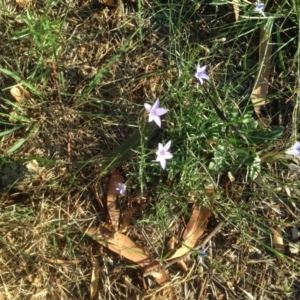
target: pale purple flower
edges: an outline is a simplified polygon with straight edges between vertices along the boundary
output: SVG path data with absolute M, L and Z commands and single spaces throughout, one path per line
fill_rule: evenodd
M 297 141 L 293 146 L 286 150 L 286 153 L 297 157 L 300 157 L 300 142 Z
M 264 10 L 264 4 L 259 2 L 256 3 L 255 12 L 261 13 L 260 14 L 265 17 L 265 14 L 263 10 Z
M 171 141 L 169 141 L 164 147 L 160 142 L 158 145 L 158 151 L 156 152 L 157 156 L 156 161 L 159 161 L 161 165 L 162 169 L 165 169 L 166 165 L 166 160 L 169 159 L 170 159 L 174 156 L 169 152 L 168 151 L 171 145 Z
M 118 183 L 118 188 L 117 186 L 116 190 L 119 191 L 120 195 L 124 194 L 126 191 L 126 186 L 122 183 Z
M 209 78 L 209 76 L 205 73 L 207 66 L 203 66 L 202 68 L 199 64 L 196 66 L 197 70 L 195 76 L 200 82 L 202 85 L 203 83 L 203 79 L 208 80 Z
M 199 254 L 198 260 L 198 264 L 202 264 L 203 262 L 203 258 L 207 257 L 207 256 L 206 252 L 209 247 L 208 245 L 204 250 L 198 250 L 198 256 Z
M 161 126 L 161 121 L 160 117 L 168 112 L 168 110 L 164 108 L 160 108 L 159 105 L 160 103 L 158 98 L 152 107 L 149 103 L 145 103 L 144 105 L 145 109 L 149 112 L 149 117 L 148 121 L 150 122 L 154 121 L 160 128 Z

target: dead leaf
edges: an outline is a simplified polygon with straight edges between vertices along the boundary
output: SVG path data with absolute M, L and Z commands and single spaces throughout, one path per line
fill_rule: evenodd
M 123 233 L 127 232 L 128 229 L 131 221 L 132 215 L 135 211 L 136 210 L 132 207 L 130 207 L 124 216 L 121 223 L 119 231 Z
M 166 260 L 171 260 L 182 256 L 186 254 L 196 245 L 197 241 L 203 234 L 210 216 L 210 212 L 207 208 L 203 207 L 201 207 L 200 212 L 196 206 L 195 206 L 191 217 L 187 225 L 183 235 L 183 242 L 181 247 L 175 251 L 175 253 Z
M 271 63 L 272 48 L 271 41 L 271 36 L 269 32 L 263 25 L 261 28 L 260 36 L 259 59 L 261 65 L 257 75 L 258 79 L 255 85 L 251 95 L 251 99 L 254 106 L 254 110 L 256 114 L 261 120 L 260 113 L 261 107 L 266 104 L 266 98 L 268 94 L 269 80 L 271 68 L 270 69 Z
M 24 89 L 21 85 L 15 85 L 17 86 L 13 86 L 10 90 L 10 92 L 14 99 L 19 103 L 25 102 L 23 101 L 25 100 L 31 100 L 30 93 Z
M 285 249 L 283 241 L 283 239 L 278 231 L 272 228 L 269 228 L 270 230 L 273 234 L 274 235 L 273 240 L 273 245 L 274 249 L 283 254 L 285 253 Z
M 121 175 L 119 169 L 118 171 L 117 169 L 112 172 L 108 189 L 107 198 L 107 205 L 108 211 L 112 226 L 113 226 L 116 231 L 118 230 L 120 214 L 119 209 L 116 209 L 116 200 L 119 193 L 116 189 L 118 185 L 118 183 L 123 183 L 123 179 Z
M 31 0 L 16 0 L 16 4 L 21 7 L 23 8 L 29 6 L 31 4 Z
M 93 256 L 92 259 L 92 272 L 91 276 L 90 291 L 90 296 L 92 300 L 96 295 L 98 289 L 99 273 L 99 264 L 97 260 Z
M 158 261 L 151 257 L 149 253 L 143 248 L 129 238 L 125 235 L 119 232 L 111 232 L 103 227 L 97 228 L 92 228 L 87 231 L 87 234 L 97 242 L 107 248 L 130 261 L 139 265 L 144 272 L 149 272 L 155 269 L 159 269 L 162 275 L 158 278 L 155 278 L 157 283 L 160 285 L 162 285 L 170 281 L 167 274 Z
M 106 5 L 110 7 L 115 7 L 119 6 L 119 1 L 121 0 L 100 0 L 100 3 Z

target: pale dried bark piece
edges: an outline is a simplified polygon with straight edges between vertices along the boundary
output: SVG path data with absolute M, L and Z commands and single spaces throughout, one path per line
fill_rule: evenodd
M 90 299 L 94 299 L 98 290 L 99 273 L 100 267 L 99 269 L 99 264 L 96 258 L 92 257 L 92 272 L 91 276 L 90 291 Z
M 266 104 L 266 100 L 268 93 L 269 82 L 271 62 L 272 49 L 271 40 L 270 28 L 267 28 L 263 26 L 261 28 L 260 36 L 259 59 L 260 64 L 261 62 L 260 68 L 257 74 L 258 78 L 255 85 L 251 95 L 251 100 L 254 106 L 254 110 L 257 116 L 261 119 L 260 116 L 261 107 Z
M 98 228 L 92 228 L 87 231 L 87 234 L 97 242 L 100 244 L 130 261 L 139 265 L 144 272 L 149 272 L 153 270 L 157 270 L 161 273 L 160 277 L 154 278 L 159 285 L 163 285 L 170 281 L 165 271 L 157 260 L 151 257 L 149 253 L 143 248 L 129 238 L 125 235 L 119 232 L 111 232 L 102 226 Z
M 16 0 L 16 4 L 20 7 L 25 8 L 23 7 L 28 7 L 31 3 L 32 0 Z
M 233 0 L 232 5 L 233 3 L 233 8 L 235 16 L 235 20 L 238 21 L 239 17 L 239 11 L 240 13 L 239 6 L 239 0 Z
M 272 232 L 274 236 L 273 237 L 273 245 L 274 249 L 283 254 L 285 253 L 285 249 L 282 236 L 280 234 L 278 231 L 272 228 L 269 228 L 271 232 Z
M 183 235 L 183 242 L 181 247 L 175 251 L 175 253 L 166 260 L 170 260 L 175 259 L 182 256 L 186 254 L 196 245 L 197 241 L 203 234 L 210 216 L 210 212 L 207 208 L 203 207 L 202 206 L 200 210 L 195 206 L 193 210 L 192 216 L 187 225 Z
M 14 99 L 19 103 L 25 102 L 23 101 L 25 100 L 30 100 L 31 98 L 30 93 L 24 89 L 21 85 L 15 85 L 17 86 L 13 86 L 10 90 L 10 92 Z

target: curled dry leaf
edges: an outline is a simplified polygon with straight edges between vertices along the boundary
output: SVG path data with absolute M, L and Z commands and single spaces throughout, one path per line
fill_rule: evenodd
M 13 86 L 10 90 L 10 92 L 13 97 L 18 103 L 22 103 L 25 100 L 31 100 L 30 93 L 24 89 L 21 85 L 15 85 L 17 86 Z
M 144 272 L 149 272 L 155 269 L 159 270 L 161 276 L 155 278 L 156 281 L 160 286 L 170 281 L 169 280 L 168 276 L 158 261 L 151 257 L 149 253 L 143 248 L 129 238 L 125 235 L 119 232 L 111 232 L 102 226 L 98 228 L 92 228 L 87 231 L 87 234 L 97 242 L 107 248 L 130 261 L 139 265 Z
M 167 260 L 170 260 L 175 259 L 182 256 L 186 254 L 196 245 L 197 241 L 203 234 L 210 216 L 210 212 L 207 208 L 203 207 L 202 206 L 200 210 L 195 206 L 191 217 L 187 225 L 183 235 L 183 239 L 182 246 L 178 249 L 175 252 L 171 257 L 167 258 Z
M 107 205 L 108 211 L 112 226 L 114 227 L 115 231 L 117 231 L 118 230 L 120 213 L 118 208 L 117 210 L 116 208 L 116 200 L 119 193 L 116 189 L 118 187 L 118 183 L 123 183 L 123 179 L 121 175 L 119 170 L 115 169 L 112 173 L 110 180 L 107 196 Z

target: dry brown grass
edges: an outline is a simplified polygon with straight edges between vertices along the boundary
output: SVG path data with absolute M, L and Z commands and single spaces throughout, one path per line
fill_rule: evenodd
M 19 129 L 3 137 L 1 141 L 0 190 L 0 299 L 91 299 L 91 279 L 95 270 L 98 275 L 94 299 L 174 299 L 167 287 L 158 287 L 152 277 L 144 277 L 137 267 L 97 244 L 85 235 L 84 231 L 103 222 L 103 215 L 96 199 L 94 187 L 101 168 L 101 161 L 134 130 L 144 101 L 159 98 L 178 73 L 168 51 L 168 29 L 163 25 L 150 30 L 152 15 L 137 18 L 137 3 L 128 1 L 117 9 L 104 7 L 97 1 L 61 1 L 51 7 L 46 18 L 52 25 L 41 31 L 45 41 L 44 48 L 39 48 L 32 35 L 13 40 L 18 31 L 27 27 L 20 17 L 25 9 L 13 1 L 1 0 L 0 5 L 0 66 L 13 72 L 33 86 L 37 90 L 29 89 L 32 99 L 16 104 L 8 89 L 17 83 L 10 75 L 0 73 L 1 98 L 9 100 L 0 107 L 4 122 L 0 125 L 1 131 L 20 125 Z M 178 299 L 248 299 L 247 292 L 253 294 L 255 299 L 299 299 L 299 257 L 282 258 L 271 249 L 262 248 L 262 243 L 271 244 L 266 238 L 265 228 L 282 225 L 284 241 L 291 241 L 289 227 L 299 226 L 297 176 L 281 170 L 281 165 L 269 166 L 271 175 L 258 184 L 246 185 L 243 175 L 228 187 L 224 182 L 222 192 L 207 200 L 214 214 L 207 231 L 211 232 L 222 219 L 225 224 L 210 239 L 209 259 L 204 267 L 198 266 L 194 254 L 187 260 L 188 270 L 185 274 L 177 264 L 170 265 L 167 269 Z M 186 223 L 175 204 L 165 220 L 170 232 L 163 232 L 153 224 L 133 225 L 128 235 L 148 248 L 157 257 L 163 253 L 167 236 L 181 232 Z M 134 220 L 150 215 L 146 209 L 155 202 L 150 191 L 145 198 L 139 197 L 139 192 L 132 191 L 128 197 L 139 198 Z M 31 1 L 29 8 L 36 14 L 33 24 L 37 23 L 45 8 L 39 1 Z M 11 155 L 7 152 L 19 140 L 25 137 L 27 141 Z M 232 215 L 223 215 L 220 197 L 227 198 L 225 211 L 232 209 Z M 118 53 L 118 58 L 97 81 L 97 76 Z M 98 192 L 104 197 L 108 179 L 104 179 Z M 204 190 L 188 198 L 206 197 Z M 143 38 L 138 33 L 132 37 L 140 25 Z M 202 35 L 207 39 L 209 34 L 205 29 Z M 127 43 L 128 47 L 120 52 L 121 47 Z M 189 32 L 193 38 L 193 26 Z M 57 52 L 54 56 L 52 45 Z M 203 20 L 198 25 L 205 26 Z M 11 117 L 17 113 L 18 119 Z M 236 216 L 239 211 L 243 217 Z

